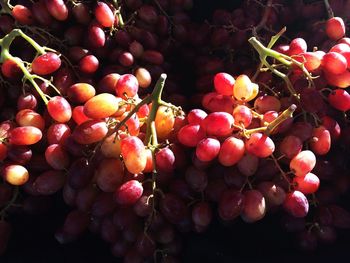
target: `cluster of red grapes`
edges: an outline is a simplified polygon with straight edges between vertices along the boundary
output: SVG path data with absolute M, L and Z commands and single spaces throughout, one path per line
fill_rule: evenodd
M 336 240 L 336 228 L 350 228 L 350 213 L 337 204 L 338 199 L 349 190 L 350 182 L 347 163 L 350 145 L 349 111 L 350 107 L 350 39 L 345 36 L 346 28 L 342 17 L 334 17 L 333 11 L 342 10 L 336 3 L 303 4 L 301 0 L 288 4 L 283 0 L 245 1 L 235 11 L 215 10 L 211 23 L 192 22 L 188 12 L 193 4 L 191 0 L 153 0 L 99 1 L 95 3 L 55 0 L 46 0 L 37 2 L 23 1 L 1 3 L 0 30 L 1 62 L 0 87 L 0 209 L 0 254 L 4 253 L 11 233 L 9 216 L 20 211 L 35 213 L 47 208 L 48 196 L 62 194 L 64 202 L 72 208 L 55 237 L 61 244 L 74 241 L 88 230 L 98 234 L 110 245 L 113 256 L 124 258 L 124 262 L 142 262 L 146 261 L 177 262 L 181 259 L 181 232 L 205 232 L 215 217 L 227 223 L 239 218 L 249 223 L 261 220 L 267 212 L 284 211 L 283 223 L 288 232 L 296 232 L 303 249 L 315 249 L 318 241 L 330 244 Z M 311 12 L 310 30 L 322 30 L 320 39 L 309 41 L 319 47 L 308 51 L 308 39 L 300 37 L 289 40 L 284 31 L 273 27 L 294 24 L 291 13 L 298 9 L 302 18 Z M 329 17 L 325 22 L 314 24 L 328 13 Z M 187 114 L 174 103 L 189 109 Z M 163 101 L 162 94 L 172 103 Z

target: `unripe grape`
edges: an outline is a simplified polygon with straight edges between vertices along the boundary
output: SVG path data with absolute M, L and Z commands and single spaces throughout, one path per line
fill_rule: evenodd
M 242 101 L 246 101 L 252 96 L 253 92 L 252 82 L 251 81 L 249 77 L 245 75 L 242 75 L 238 76 L 234 84 L 233 93 L 234 96 L 237 100 Z

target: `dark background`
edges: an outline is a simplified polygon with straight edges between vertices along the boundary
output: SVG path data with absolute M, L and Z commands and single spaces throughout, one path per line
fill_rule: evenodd
M 293 262 L 349 262 L 350 235 L 349 230 L 338 231 L 338 241 L 332 245 L 320 245 L 316 251 L 307 253 L 297 249 L 293 235 L 285 232 L 279 224 L 279 215 L 268 215 L 262 221 L 254 224 L 246 224 L 239 220 L 232 226 L 224 226 L 215 220 L 206 233 L 200 234 L 184 235 L 184 243 L 183 262 L 187 263 L 202 262 L 214 262 L 218 263 L 235 262 L 282 262 L 286 263 Z M 64 223 L 64 215 L 70 210 L 63 205 L 63 201 L 58 197 L 49 213 L 44 216 L 13 216 L 9 222 L 13 222 L 14 227 L 7 253 L 0 259 L 1 263 L 33 262 L 40 263 L 53 263 L 98 262 L 107 263 L 120 261 L 112 256 L 109 250 L 109 246 L 98 237 L 88 233 L 75 242 L 67 245 L 61 245 L 54 239 L 54 231 Z M 239 5 L 241 1 L 237 0 L 195 0 L 195 8 L 192 12 L 193 17 L 199 20 L 211 17 L 212 11 L 216 8 L 227 8 L 231 10 Z M 349 208 L 349 196 L 344 196 L 342 200 L 343 205 Z

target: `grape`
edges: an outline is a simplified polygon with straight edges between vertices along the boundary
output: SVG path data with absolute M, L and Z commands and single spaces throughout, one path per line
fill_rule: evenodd
M 114 23 L 114 15 L 112 11 L 106 3 L 102 2 L 97 2 L 96 9 L 95 7 L 94 14 L 95 16 L 97 21 L 103 26 L 106 27 L 112 27 Z
M 17 108 L 18 110 L 29 109 L 34 110 L 36 109 L 38 104 L 37 101 L 37 100 L 33 94 L 29 93 L 26 93 L 19 96 L 17 102 Z
M 286 198 L 283 204 L 284 209 L 290 214 L 295 217 L 299 218 L 300 217 L 305 217 L 307 214 L 309 210 L 309 204 L 307 199 L 303 193 L 299 191 L 292 191 L 286 195 Z
M 58 123 L 53 123 L 55 124 L 51 124 L 47 130 L 47 141 L 49 145 L 54 144 L 64 144 L 64 142 L 71 133 L 71 131 L 70 127 L 66 124 Z
M 220 149 L 220 143 L 217 139 L 211 138 L 205 138 L 198 143 L 196 147 L 196 155 L 198 159 L 204 162 L 212 161 L 214 159 L 218 156 Z
M 174 224 L 179 224 L 185 217 L 187 213 L 187 208 L 185 204 L 180 198 L 173 194 L 169 193 L 168 193 L 161 199 L 160 204 L 160 210 L 161 212 L 168 221 Z
M 61 60 L 58 55 L 52 52 L 48 52 L 35 58 L 32 63 L 32 69 L 34 73 L 41 75 L 46 75 L 50 74 L 54 72 L 60 68 L 61 64 Z
M 67 19 L 68 17 L 68 9 L 63 0 L 45 0 L 45 3 L 48 11 L 52 16 L 58 20 L 63 21 Z
M 328 19 L 326 23 L 326 33 L 329 38 L 333 40 L 337 40 L 341 38 L 345 35 L 345 25 L 343 19 L 340 17 L 333 17 L 329 19 Z
M 234 219 L 240 215 L 244 208 L 245 202 L 245 196 L 237 190 L 229 189 L 223 192 L 219 202 L 218 212 L 221 219 L 229 221 Z
M 307 44 L 305 40 L 302 38 L 296 38 L 292 40 L 289 45 L 289 49 L 287 53 L 288 53 L 289 56 L 297 55 L 301 53 L 306 52 L 307 48 Z
M 3 179 L 7 182 L 13 185 L 22 185 L 26 183 L 28 181 L 29 177 L 29 173 L 27 169 L 23 166 L 21 165 L 14 164 L 10 165 L 7 165 L 3 167 L 1 172 L 2 174 Z
M 60 144 L 51 144 L 46 148 L 45 153 L 45 158 L 47 162 L 50 166 L 56 170 L 65 170 L 69 165 L 70 161 L 69 156 L 68 154 Z
M 335 45 L 328 51 L 330 52 L 334 52 L 341 53 L 350 51 L 350 46 L 348 44 L 342 43 L 340 43 Z
M 175 122 L 175 117 L 173 112 L 171 109 L 164 106 L 160 106 L 157 111 L 155 119 L 155 124 L 157 135 L 157 137 L 161 140 L 163 140 L 168 137 L 171 132 L 173 129 Z
M 187 121 L 188 119 L 189 124 L 200 124 L 203 119 L 207 116 L 207 113 L 204 111 L 200 109 L 194 109 L 189 112 L 188 111 L 187 117 Z
M 329 52 L 323 56 L 321 66 L 322 64 L 323 69 L 329 73 L 337 75 L 345 72 L 347 68 L 347 62 L 344 56 L 338 53 L 334 52 Z
M 99 60 L 93 55 L 85 55 L 79 62 L 79 70 L 84 73 L 87 74 L 92 74 L 96 72 L 99 66 Z
M 16 117 L 16 121 L 19 126 L 32 126 L 37 128 L 43 131 L 45 127 L 45 121 L 43 117 L 38 113 L 32 110 L 28 109 L 24 109 L 17 112 Z
M 254 108 L 257 113 L 262 114 L 263 114 L 269 111 L 274 111 L 279 112 L 281 108 L 281 103 L 279 99 L 273 96 L 268 95 L 264 95 L 256 98 L 256 99 L 254 102 Z
M 34 22 L 33 16 L 31 10 L 25 6 L 21 5 L 17 4 L 19 5 L 15 5 L 12 10 L 12 15 L 20 24 L 25 25 L 32 25 Z
M 130 173 L 137 174 L 143 171 L 146 165 L 147 161 L 147 157 L 145 147 L 143 143 L 139 138 L 134 136 L 130 136 L 125 138 L 121 140 L 121 154 L 123 158 L 125 165 L 127 169 Z
M 295 183 L 295 190 L 297 190 L 303 193 L 304 194 L 310 194 L 315 193 L 318 189 L 320 184 L 320 180 L 319 179 L 316 175 L 312 173 L 308 173 L 303 177 L 295 177 L 293 180 L 294 185 Z
M 48 111 L 51 117 L 56 121 L 61 123 L 65 123 L 69 121 L 71 119 L 72 115 L 72 110 L 70 105 L 68 101 L 64 98 L 60 96 L 56 96 L 52 98 L 48 101 L 47 107 Z
M 122 163 L 120 159 L 116 159 L 108 158 L 110 159 L 105 159 L 100 162 L 96 172 L 95 173 L 96 182 L 100 189 L 105 192 L 113 192 L 123 181 L 124 172 L 124 168 Z
M 80 144 L 89 144 L 97 142 L 103 139 L 106 135 L 108 131 L 107 125 L 104 121 L 94 120 L 89 120 L 85 122 L 84 122 L 76 127 L 73 132 L 72 135 L 75 141 L 79 143 Z
M 283 188 L 273 183 L 274 182 L 264 181 L 266 182 L 261 182 L 257 187 L 264 197 L 267 205 L 269 207 L 277 206 L 282 205 L 286 197 L 286 194 Z
M 155 65 L 159 65 L 163 64 L 164 60 L 164 59 L 163 55 L 159 52 L 154 50 L 145 50 L 142 55 L 141 59 L 147 63 L 153 64 Z
M 341 111 L 348 111 L 350 108 L 350 95 L 346 90 L 340 89 L 335 89 L 329 94 L 328 99 L 329 103 L 335 108 Z
M 100 48 L 104 46 L 106 41 L 106 37 L 104 32 L 102 28 L 97 25 L 91 25 L 88 29 L 88 38 L 90 45 L 96 48 Z
M 77 4 L 72 7 L 72 12 L 74 16 L 78 23 L 87 25 L 90 21 L 91 20 L 91 16 L 89 11 L 89 7 L 84 3 L 80 3 L 82 2 L 78 3 L 75 3 Z
M 38 128 L 31 126 L 25 126 L 23 127 L 18 127 L 11 130 L 9 136 L 9 141 L 11 144 L 18 145 L 31 145 L 37 143 L 42 137 L 42 132 Z
M 329 85 L 330 85 L 341 88 L 348 88 L 346 87 L 350 86 L 350 71 L 347 71 L 346 69 L 346 71 L 340 74 L 333 74 L 329 72 L 325 71 L 325 77 Z
M 74 189 L 81 189 L 85 187 L 89 184 L 91 180 L 94 175 L 94 167 L 89 160 L 83 157 L 82 157 L 75 160 L 72 163 L 69 168 L 67 175 L 67 180 L 69 184 L 69 186 L 73 188 Z
M 316 154 L 320 155 L 324 155 L 328 153 L 330 149 L 331 145 L 331 137 L 330 132 L 322 125 L 318 127 L 313 129 L 313 132 L 312 137 L 310 141 L 310 149 Z
M 67 95 L 70 101 L 74 103 L 84 103 L 93 97 L 94 97 L 96 92 L 94 87 L 91 85 L 87 83 L 77 83 L 75 84 L 70 86 L 67 90 Z
M 290 169 L 294 172 L 296 176 L 300 176 L 300 177 L 304 176 L 311 171 L 315 167 L 316 163 L 316 158 L 313 152 L 309 150 L 304 150 L 299 153 L 295 156 L 293 158 L 290 163 Z
M 50 195 L 55 193 L 61 189 L 64 185 L 65 179 L 65 175 L 62 171 L 54 170 L 49 170 L 39 175 L 35 180 L 33 184 L 34 189 L 39 193 L 43 195 Z
M 117 137 L 115 141 L 115 133 L 112 134 L 105 138 L 101 145 L 101 153 L 106 157 L 113 158 L 117 158 L 119 157 L 121 152 L 120 147 L 120 139 Z
M 296 60 L 302 63 L 304 63 L 305 68 L 310 72 L 316 71 L 321 65 L 321 59 L 316 52 L 306 52 L 304 53 L 300 53 L 299 56 L 295 57 Z M 333 51 L 335 50 L 331 50 L 329 51 Z
M 259 160 L 257 156 L 247 153 L 245 153 L 240 159 L 237 164 L 237 166 L 239 170 L 242 174 L 246 176 L 250 176 L 254 174 L 255 174 L 256 170 L 257 172 Z
M 212 212 L 210 204 L 206 202 L 200 202 L 196 204 L 195 204 L 192 210 L 192 219 L 195 225 L 200 225 L 198 226 L 206 227 L 211 223 L 212 217 Z
M 202 191 L 207 187 L 208 181 L 208 177 L 205 171 L 200 170 L 194 167 L 195 166 L 191 166 L 189 167 L 188 167 L 185 173 L 185 179 L 190 188 L 197 192 L 201 192 Z
M 248 127 L 251 124 L 253 116 L 251 110 L 246 106 L 242 105 L 238 105 L 234 108 L 232 116 L 233 115 L 235 122 L 235 124 L 238 126 Z
M 242 101 L 246 101 L 252 96 L 253 92 L 252 82 L 251 81 L 248 76 L 245 75 L 241 75 L 237 77 L 233 88 L 233 94 L 236 99 Z
M 200 141 L 205 138 L 205 133 L 204 129 L 202 129 L 200 125 L 192 124 L 188 124 L 190 125 L 186 125 L 180 129 L 177 135 L 177 137 L 180 143 L 186 146 L 191 147 L 195 147 L 198 143 Z
M 131 180 L 118 187 L 115 193 L 115 198 L 118 204 L 123 205 L 130 205 L 135 204 L 142 195 L 143 191 L 143 188 L 141 183 L 136 180 Z
M 161 172 L 170 173 L 175 169 L 175 156 L 171 149 L 167 148 L 162 148 L 164 149 L 161 149 L 155 154 L 156 168 L 158 170 Z
M 147 69 L 140 67 L 141 68 L 137 68 L 134 74 L 135 74 L 135 78 L 136 77 L 140 87 L 143 88 L 147 88 L 151 85 L 152 79 L 152 78 L 149 71 Z M 135 55 L 134 56 L 135 58 Z
M 0 142 L 0 161 L 2 162 L 7 156 L 8 151 L 8 147 L 2 142 Z
M 137 93 L 138 92 L 139 84 L 137 79 L 134 75 L 130 74 L 123 74 L 125 75 L 121 75 L 119 79 L 115 88 L 116 90 L 116 94 L 120 97 L 125 99 L 126 98 L 130 98 L 134 97 Z
M 84 122 L 92 119 L 85 115 L 84 110 L 84 106 L 80 105 L 73 108 L 72 113 L 72 118 L 77 125 L 84 123 Z
M 7 157 L 14 162 L 16 162 L 16 164 L 19 164 L 24 165 L 28 163 L 32 157 L 32 150 L 27 146 L 20 146 L 12 145 L 7 148 Z
M 283 154 L 286 158 L 291 159 L 300 152 L 301 152 L 303 146 L 302 143 L 301 139 L 298 137 L 293 135 L 289 135 L 289 136 L 284 137 L 280 144 L 278 148 L 281 154 Z
M 312 136 L 312 132 L 313 128 L 311 124 L 307 122 L 295 122 L 291 128 L 289 135 L 293 135 L 301 139 L 303 142 L 311 138 Z
M 139 18 L 149 24 L 154 24 L 157 22 L 158 16 L 156 9 L 153 6 L 149 5 L 142 5 L 138 10 L 138 14 Z
M 233 87 L 235 83 L 235 80 L 230 74 L 226 73 L 222 72 L 224 73 L 217 73 L 214 78 L 214 86 L 216 90 L 219 94 L 230 96 L 233 95 Z
M 245 148 L 244 143 L 242 140 L 232 136 L 226 139 L 222 144 L 219 152 L 218 159 L 221 164 L 225 166 L 231 166 L 237 163 L 243 156 L 245 152 Z
M 250 137 L 245 143 L 245 147 L 247 152 L 261 158 L 263 158 L 267 157 L 273 153 L 275 149 L 275 146 L 271 138 L 261 133 L 253 133 Z
M 234 120 L 233 116 L 225 112 L 213 112 L 208 115 L 201 123 L 201 128 L 205 131 L 207 135 L 220 136 L 225 136 L 229 135 L 232 131 L 232 127 L 234 122 Z
M 265 214 L 266 210 L 265 199 L 261 192 L 257 190 L 248 190 L 243 193 L 244 195 L 244 206 L 241 215 L 242 219 L 246 222 L 251 223 L 259 220 L 263 218 Z
M 98 194 L 93 203 L 91 208 L 91 212 L 92 216 L 101 218 L 112 214 L 116 207 L 115 197 L 113 193 L 108 193 L 102 192 Z
M 109 117 L 115 113 L 118 109 L 120 100 L 118 98 L 111 94 L 107 93 L 101 93 L 89 99 L 84 105 L 84 114 L 89 118 L 96 119 L 100 119 L 104 118 Z

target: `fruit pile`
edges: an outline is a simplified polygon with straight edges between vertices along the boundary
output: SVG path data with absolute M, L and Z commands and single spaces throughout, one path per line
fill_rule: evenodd
M 111 253 L 125 262 L 181 262 L 182 233 L 206 231 L 214 219 L 226 224 L 238 220 L 250 223 L 263 219 L 267 212 L 279 217 L 288 232 L 294 232 L 302 249 L 313 250 L 319 244 L 336 242 L 337 229 L 350 229 L 350 213 L 339 204 L 342 196 L 349 192 L 350 120 L 348 115 L 350 108 L 350 38 L 346 37 L 345 19 L 350 7 L 350 1 L 287 1 L 281 0 L 243 1 L 233 10 L 215 9 L 210 21 L 195 21 L 191 15 L 197 1 L 189 0 L 156 0 L 70 1 L 56 0 L 24 1 L 1 1 L 0 20 L 1 71 L 0 86 L 0 254 L 4 254 L 11 235 L 11 215 L 46 213 L 53 196 L 61 196 L 70 211 L 54 236 L 62 244 L 77 240 L 86 230 L 95 233 L 110 245 Z

